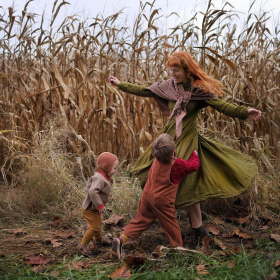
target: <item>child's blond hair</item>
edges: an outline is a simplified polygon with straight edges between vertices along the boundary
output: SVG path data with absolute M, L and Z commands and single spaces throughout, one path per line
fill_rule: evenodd
M 160 162 L 164 164 L 166 164 L 170 163 L 173 156 L 174 151 L 176 147 L 172 136 L 166 133 L 164 133 L 155 139 L 155 140 L 152 145 L 152 153 L 155 158 Z

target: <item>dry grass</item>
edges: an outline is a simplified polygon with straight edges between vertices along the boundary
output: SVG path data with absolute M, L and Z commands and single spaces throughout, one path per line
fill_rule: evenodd
M 237 15 L 229 11 L 230 7 L 228 3 L 221 9 L 216 9 L 210 1 L 204 12 L 204 18 L 201 25 L 196 24 L 196 15 L 187 22 L 183 22 L 166 32 L 162 30 L 160 10 L 156 8 L 156 3 L 143 3 L 131 30 L 121 21 L 120 12 L 105 18 L 98 14 L 95 18 L 82 21 L 75 15 L 66 18 L 61 26 L 55 29 L 53 23 L 65 2 L 54 1 L 52 19 L 47 29 L 43 29 L 44 18 L 28 12 L 29 1 L 18 17 L 13 7 L 0 16 L 2 38 L 0 42 L 0 155 L 1 173 L 5 186 L 16 184 L 23 186 L 19 194 L 26 197 L 32 191 L 42 210 L 51 200 L 48 195 L 55 186 L 53 209 L 62 204 L 60 194 L 64 194 L 70 205 L 71 199 L 68 190 L 70 185 L 70 193 L 74 192 L 74 199 L 81 199 L 77 186 L 92 173 L 87 163 L 94 157 L 87 154 L 94 155 L 106 151 L 112 152 L 127 163 L 132 163 L 163 126 L 166 120 L 160 114 L 153 101 L 128 95 L 110 86 L 106 81 L 109 75 L 117 76 L 121 80 L 147 85 L 168 77 L 165 64 L 170 54 L 177 50 L 188 50 L 206 72 L 224 83 L 225 91 L 224 100 L 237 104 L 255 107 L 263 112 L 262 120 L 255 122 L 234 120 L 215 111 L 206 107 L 198 121 L 202 132 L 209 136 L 213 136 L 254 157 L 260 167 L 260 175 L 255 184 L 258 194 L 256 200 L 260 202 L 259 206 L 267 204 L 277 208 L 279 197 L 279 182 L 277 175 L 280 169 L 280 94 L 280 59 L 279 24 L 272 30 L 268 29 L 267 22 L 270 14 L 266 13 L 255 15 L 249 10 L 242 32 L 237 35 L 236 26 L 232 24 Z M 61 125 L 67 132 L 63 137 L 64 151 L 59 150 L 58 142 L 53 142 L 52 150 L 48 148 L 51 130 L 49 122 L 55 117 L 61 118 Z M 46 188 L 46 200 L 42 199 L 39 190 L 40 184 Z M 27 206 L 34 205 L 28 203 L 21 208 L 28 214 Z M 34 18 L 41 23 L 39 28 L 35 28 Z M 14 208 L 6 200 L 5 205 L 9 205 L 12 214 Z M 67 160 L 71 153 L 73 161 Z M 80 158 L 80 164 L 76 163 L 76 158 Z M 24 185 L 17 179 L 22 177 Z M 15 197 L 14 190 L 10 194 Z
M 133 218 L 137 211 L 138 205 L 139 200 L 142 194 L 142 190 L 140 187 L 139 181 L 135 178 L 131 178 L 129 174 L 129 169 L 124 170 L 120 168 L 118 172 L 115 176 L 114 184 L 112 189 L 111 198 L 107 208 L 112 210 L 112 212 L 125 217 L 126 222 L 129 222 Z
M 22 221 L 30 223 L 31 220 L 51 222 L 53 217 L 60 217 L 63 221 L 63 225 L 73 226 L 76 222 L 82 218 L 81 211 L 81 205 L 86 196 L 84 189 L 87 179 L 94 174 L 94 167 L 96 158 L 87 143 L 81 142 L 88 148 L 79 154 L 69 153 L 68 139 L 73 137 L 73 132 L 68 128 L 64 126 L 64 123 L 58 120 L 52 120 L 45 130 L 34 135 L 33 147 L 31 153 L 23 152 L 6 139 L 6 148 L 10 150 L 8 162 L 10 168 L 5 168 L 10 175 L 10 182 L 9 186 L 2 186 L 0 190 L 0 222 Z M 142 192 L 137 179 L 132 179 L 129 175 L 130 166 L 125 167 L 121 164 L 118 174 L 114 179 L 114 186 L 111 197 L 110 202 L 106 207 L 109 210 L 108 215 L 112 212 L 120 215 L 124 215 L 128 222 L 136 213 L 138 202 Z
M 33 148 L 31 153 L 24 153 L 10 142 L 6 142 L 6 146 L 11 151 L 9 155 L 10 174 L 12 174 L 10 187 L 2 187 L 0 194 L 0 211 L 2 220 L 17 219 L 22 221 L 35 218 L 51 220 L 52 216 L 58 216 L 62 218 L 65 223 L 70 223 L 78 218 L 81 202 L 84 198 L 85 194 L 83 190 L 85 183 L 84 176 L 81 170 L 82 166 L 77 161 L 78 157 L 73 154 L 67 153 L 65 141 L 66 137 L 69 137 L 70 132 L 63 129 L 56 123 L 52 122 L 50 126 L 46 128 L 46 131 L 42 131 L 34 136 Z M 94 163 L 94 158 L 90 159 Z M 88 160 L 87 164 L 90 164 L 90 160 Z

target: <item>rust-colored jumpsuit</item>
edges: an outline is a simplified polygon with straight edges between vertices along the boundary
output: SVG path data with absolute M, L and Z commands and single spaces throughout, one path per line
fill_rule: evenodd
M 173 158 L 170 164 L 163 164 L 155 159 L 149 171 L 149 175 L 141 198 L 138 206 L 138 210 L 136 215 L 124 230 L 124 234 L 130 238 L 135 239 L 140 236 L 143 231 L 147 230 L 154 220 L 157 218 L 162 228 L 169 238 L 170 246 L 175 247 L 182 246 L 182 240 L 181 233 L 175 213 L 175 208 L 174 204 L 178 187 L 170 182 L 170 173 L 176 158 Z

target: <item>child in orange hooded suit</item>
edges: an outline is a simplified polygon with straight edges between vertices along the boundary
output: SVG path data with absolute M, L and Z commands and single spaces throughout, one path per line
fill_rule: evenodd
M 193 151 L 188 161 L 173 157 L 175 150 L 175 144 L 173 139 L 169 134 L 163 133 L 154 142 L 152 146 L 152 154 L 154 155 L 155 159 L 150 169 L 148 179 L 138 206 L 138 212 L 132 220 L 126 227 L 120 238 L 114 238 L 112 246 L 112 256 L 120 259 L 122 255 L 123 246 L 127 242 L 128 238 L 135 239 L 140 236 L 143 231 L 147 230 L 154 220 L 157 218 L 162 228 L 167 235 L 169 239 L 171 247 L 183 246 L 181 233 L 175 213 L 175 207 L 174 205 L 178 186 L 181 180 L 185 175 L 197 170 L 200 162 L 196 151 Z

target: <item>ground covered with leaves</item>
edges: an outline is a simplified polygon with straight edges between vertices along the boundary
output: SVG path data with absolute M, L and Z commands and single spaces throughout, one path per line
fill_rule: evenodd
M 168 248 L 168 240 L 156 221 L 139 239 L 129 242 L 125 247 L 125 255 L 121 261 L 112 259 L 110 247 L 100 247 L 97 254 L 92 257 L 83 257 L 76 248 L 82 237 L 87 225 L 83 224 L 73 226 L 65 225 L 59 216 L 44 224 L 33 224 L 26 227 L 13 227 L 6 224 L 0 233 L 0 278 L 5 279 L 117 279 L 266 279 L 280 279 L 280 225 L 268 218 L 260 217 L 257 222 L 248 217 L 246 211 L 241 211 L 225 216 L 214 210 L 208 214 L 208 219 L 204 221 L 205 226 L 211 234 L 211 238 L 204 238 L 202 246 L 195 251 L 186 249 L 190 237 L 184 234 L 189 226 L 186 215 L 178 219 L 183 233 L 184 247 L 177 250 Z M 104 223 L 104 232 L 109 239 L 118 236 L 125 226 L 122 217 L 112 214 Z

